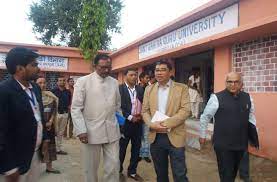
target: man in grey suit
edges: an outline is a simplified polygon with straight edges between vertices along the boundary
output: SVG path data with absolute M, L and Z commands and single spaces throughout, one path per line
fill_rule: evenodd
M 97 173 L 100 161 L 101 152 L 103 152 L 103 162 L 104 172 L 102 181 L 109 182 L 119 182 L 119 148 L 120 130 L 115 115 L 116 112 L 121 112 L 120 108 L 121 104 L 120 94 L 119 92 L 117 80 L 109 76 L 111 69 L 111 60 L 109 56 L 102 54 L 96 56 L 94 60 L 95 70 L 93 73 L 78 79 L 75 85 L 71 109 L 72 118 L 76 135 L 82 143 L 84 160 L 85 178 L 86 182 L 98 182 L 98 175 Z

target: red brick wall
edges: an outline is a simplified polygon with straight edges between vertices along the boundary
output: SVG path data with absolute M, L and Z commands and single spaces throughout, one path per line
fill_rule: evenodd
M 244 90 L 248 92 L 277 92 L 277 35 L 271 35 L 271 36 L 260 38 L 253 40 L 241 43 L 234 45 L 232 51 L 233 71 L 241 73 L 243 77 L 244 86 Z

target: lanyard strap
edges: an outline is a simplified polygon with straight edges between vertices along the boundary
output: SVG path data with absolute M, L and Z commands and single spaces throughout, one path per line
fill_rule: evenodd
M 138 104 L 137 101 L 138 103 L 137 94 L 137 93 L 135 89 L 134 90 L 133 92 L 128 86 L 128 90 L 131 91 L 128 93 L 131 93 L 132 97 L 131 96 L 132 107 L 132 111 L 135 112 L 131 114 L 139 114 L 137 113 L 138 107 L 137 109 Z
M 34 95 L 31 88 L 30 87 L 29 91 L 30 89 L 31 97 L 30 96 L 27 92 L 27 95 L 33 106 L 35 106 L 36 105 Z
M 136 97 L 135 93 L 136 92 L 135 88 L 133 92 L 128 86 L 128 89 L 132 95 L 135 100 L 135 95 Z

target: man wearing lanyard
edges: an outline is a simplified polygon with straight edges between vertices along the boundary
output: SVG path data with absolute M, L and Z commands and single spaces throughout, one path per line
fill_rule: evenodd
M 127 147 L 130 140 L 132 145 L 130 163 L 128 169 L 127 176 L 137 181 L 142 181 L 142 178 L 138 175 L 136 171 L 139 160 L 139 155 L 141 143 L 142 129 L 142 121 L 141 110 L 143 95 L 143 90 L 140 86 L 136 85 L 138 77 L 137 76 L 137 71 L 134 69 L 129 69 L 125 71 L 125 83 L 119 86 L 119 89 L 121 97 L 121 106 L 122 112 L 124 117 L 127 118 L 124 127 L 123 125 L 122 136 L 120 140 L 120 153 L 119 151 L 120 159 L 120 172 L 122 175 L 123 168 L 123 164 L 125 157 Z
M 4 174 L 6 182 L 37 182 L 39 177 L 40 154 L 47 155 L 48 140 L 42 113 L 43 106 L 42 105 L 41 92 L 39 88 L 35 83 L 31 83 L 32 80 L 36 79 L 39 69 L 36 59 L 39 55 L 31 50 L 21 47 L 17 47 L 10 50 L 6 58 L 6 65 L 8 72 L 13 76 L 7 80 L 0 83 L 0 173 Z

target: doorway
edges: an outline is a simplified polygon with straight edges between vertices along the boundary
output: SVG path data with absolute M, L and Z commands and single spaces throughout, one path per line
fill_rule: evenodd
M 199 70 L 200 76 L 200 88 L 202 93 L 204 106 L 205 106 L 210 96 L 213 92 L 214 84 L 214 51 L 212 50 L 211 50 L 199 53 L 177 58 L 175 60 L 175 80 L 178 82 L 188 84 L 188 80 L 191 75 L 192 75 L 193 70 Z

